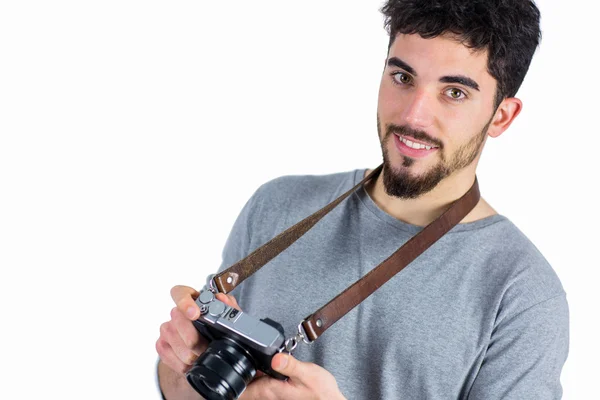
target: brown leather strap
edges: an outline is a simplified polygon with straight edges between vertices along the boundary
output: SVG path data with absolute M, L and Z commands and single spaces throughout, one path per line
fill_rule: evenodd
M 383 165 L 380 165 L 359 183 L 332 202 L 313 214 L 284 231 L 259 248 L 243 259 L 239 261 L 213 278 L 219 292 L 225 293 L 229 293 L 243 281 L 287 248 L 304 234 L 328 213 L 363 184 L 372 178 L 376 178 L 382 169 Z
M 477 177 L 469 191 L 451 205 L 444 213 L 414 236 L 383 262 L 341 293 L 327 304 L 308 317 L 302 322 L 302 326 L 309 340 L 314 341 L 327 329 L 343 316 L 363 301 L 416 258 L 463 219 L 478 203 L 480 196 Z
M 456 201 L 440 216 L 407 242 L 383 262 L 324 306 L 308 317 L 301 323 L 309 341 L 314 341 L 327 329 L 405 267 L 463 219 L 478 203 L 480 195 L 476 177 L 474 182 L 469 191 Z M 229 293 L 243 281 L 287 248 L 310 229 L 322 218 L 364 183 L 378 176 L 384 165 L 380 165 L 354 187 L 320 210 L 289 228 L 253 252 L 245 258 L 218 274 L 213 278 L 218 291 L 224 293 Z

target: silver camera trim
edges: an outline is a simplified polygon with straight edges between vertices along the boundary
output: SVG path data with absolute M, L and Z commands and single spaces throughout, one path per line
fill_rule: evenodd
M 229 306 L 217 299 L 214 295 L 215 293 L 208 287 L 204 287 L 195 302 L 201 308 L 201 314 L 198 321 L 206 324 L 247 346 L 263 353 L 274 354 L 281 351 L 284 346 L 285 338 L 279 330 L 267 323 L 242 311 Z M 208 297 L 202 293 L 211 292 L 214 296 Z M 234 316 L 230 316 L 233 312 Z

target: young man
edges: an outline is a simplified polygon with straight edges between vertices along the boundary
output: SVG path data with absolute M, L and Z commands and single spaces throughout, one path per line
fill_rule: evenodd
M 521 101 L 514 97 L 526 73 L 539 40 L 539 13 L 533 2 L 525 0 L 455 0 L 431 1 L 389 0 L 382 9 L 390 32 L 390 46 L 380 86 L 377 121 L 385 168 L 375 182 L 364 185 L 301 238 L 236 289 L 232 296 L 218 295 L 223 300 L 257 317 L 268 317 L 282 324 L 288 336 L 295 332 L 297 324 L 371 270 L 443 212 L 471 187 L 486 139 L 503 134 L 521 110 Z M 251 382 L 241 399 L 528 399 L 559 399 L 562 395 L 560 373 L 568 353 L 569 315 L 565 292 L 555 272 L 531 242 L 505 217 L 500 215 L 482 198 L 472 211 L 446 235 L 332 327 L 310 346 L 301 344 L 293 356 L 276 355 L 271 366 L 291 378 L 286 383 L 264 376 Z M 321 208 L 360 181 L 368 171 L 357 170 L 333 175 L 282 177 L 262 185 L 245 205 L 232 230 L 223 253 L 223 270 L 290 226 Z M 196 290 L 179 285 L 171 291 L 176 305 L 171 320 L 162 325 L 157 350 L 160 356 L 159 381 L 167 399 L 200 398 L 185 381 L 184 374 L 207 346 L 190 322 L 200 315 L 193 301 Z

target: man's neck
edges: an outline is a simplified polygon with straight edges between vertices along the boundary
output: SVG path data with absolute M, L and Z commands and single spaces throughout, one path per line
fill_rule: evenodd
M 457 175 L 446 178 L 431 191 L 415 199 L 401 199 L 388 195 L 385 191 L 383 183 L 383 170 L 374 183 L 369 183 L 365 186 L 365 190 L 380 209 L 397 219 L 407 223 L 423 227 L 430 223 L 447 210 L 450 205 L 468 191 L 474 182 L 475 174 L 463 170 L 461 175 Z M 475 207 L 460 223 L 469 223 L 498 213 L 482 198 Z M 368 169 L 365 176 L 372 171 Z

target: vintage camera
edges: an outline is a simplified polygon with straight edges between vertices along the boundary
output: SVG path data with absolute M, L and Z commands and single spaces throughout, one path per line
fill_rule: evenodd
M 258 319 L 231 307 L 215 298 L 215 294 L 204 286 L 195 302 L 201 309 L 201 316 L 193 323 L 196 328 L 209 342 L 208 348 L 196 361 L 186 375 L 187 380 L 196 391 L 208 400 L 233 400 L 239 397 L 259 370 L 277 379 L 286 381 L 287 377 L 271 369 L 272 356 L 284 350 L 285 336 L 283 327 L 278 323 L 267 318 Z

